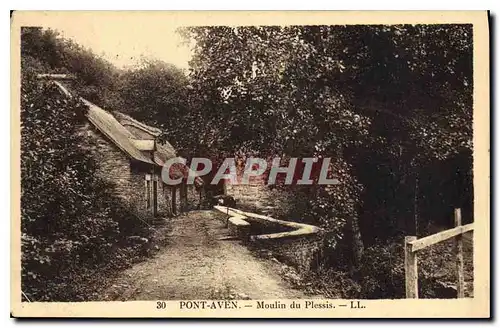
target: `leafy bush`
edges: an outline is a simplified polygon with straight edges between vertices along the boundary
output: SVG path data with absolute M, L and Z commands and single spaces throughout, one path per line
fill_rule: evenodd
M 404 261 L 403 244 L 395 242 L 384 246 L 375 246 L 366 248 L 364 252 L 360 268 L 357 277 L 360 282 L 362 295 L 366 298 L 403 298 L 405 292 L 404 269 Z
M 404 246 L 404 238 L 392 239 L 389 243 L 370 247 L 365 250 L 360 270 L 354 275 L 361 285 L 361 294 L 367 298 L 405 298 Z M 456 282 L 456 272 L 453 241 L 452 240 L 434 245 L 418 252 L 419 298 L 441 298 L 454 297 L 452 292 L 444 290 L 441 283 L 450 282 L 453 286 Z M 465 253 L 465 271 L 467 277 L 472 270 L 471 258 L 473 252 Z M 472 296 L 472 291 L 466 288 L 466 295 Z
M 96 286 L 87 282 L 102 278 L 103 273 L 122 264 L 111 261 L 123 255 L 123 248 L 128 248 L 129 256 L 143 252 L 137 244 L 131 243 L 125 238 L 131 235 L 148 236 L 150 232 L 134 215 L 129 206 L 112 196 L 111 187 L 95 175 L 97 165 L 88 150 L 82 147 L 83 141 L 78 131 L 85 118 L 86 106 L 76 100 L 64 97 L 54 84 L 37 82 L 31 74 L 27 73 L 23 76 L 21 90 L 21 220 L 22 234 L 22 290 L 30 299 L 38 301 L 58 300 L 62 301 L 87 299 L 93 295 L 87 291 Z
M 303 281 L 308 281 L 306 289 L 310 293 L 318 295 L 323 295 L 328 298 L 335 298 L 350 299 L 363 298 L 361 291 L 361 287 L 359 283 L 351 277 L 350 273 L 345 271 L 340 271 L 330 268 L 324 268 L 315 272 L 310 272 L 304 277 Z
M 354 269 L 339 258 L 338 266 L 321 265 L 305 275 L 303 281 L 308 281 L 307 288 L 310 292 L 336 298 L 396 299 L 405 297 L 404 246 L 404 241 L 401 237 L 392 239 L 386 243 L 379 243 L 365 249 L 358 269 Z M 449 240 L 429 247 L 418 252 L 418 274 L 419 298 L 456 298 L 456 291 L 448 286 L 456 286 L 456 266 L 453 241 Z M 471 246 L 464 246 L 465 278 L 465 297 L 473 297 L 473 271 L 472 256 L 473 252 Z

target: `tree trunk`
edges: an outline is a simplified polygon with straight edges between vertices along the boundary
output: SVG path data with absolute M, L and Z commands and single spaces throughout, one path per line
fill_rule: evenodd
M 361 264 L 361 260 L 363 255 L 364 249 L 364 245 L 361 237 L 361 233 L 359 227 L 359 220 L 356 216 L 350 220 L 350 228 L 352 244 L 352 248 L 353 262 L 352 260 L 354 270 L 358 270 Z
M 419 228 L 419 213 L 418 209 L 419 191 L 419 173 L 418 168 L 415 168 L 415 175 L 414 196 L 414 236 L 418 236 Z

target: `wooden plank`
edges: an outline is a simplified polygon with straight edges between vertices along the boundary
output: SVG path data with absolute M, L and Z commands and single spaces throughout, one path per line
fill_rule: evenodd
M 135 139 L 129 138 L 129 139 L 134 146 L 138 149 L 142 151 L 149 151 L 154 150 L 154 140 L 149 139 L 145 140 L 139 139 Z
M 457 227 L 437 233 L 417 240 L 415 240 L 410 243 L 412 252 L 415 252 L 429 246 L 446 240 L 462 234 L 469 231 L 473 230 L 473 223 Z
M 234 216 L 229 218 L 229 222 L 236 226 L 250 226 L 250 223 L 244 220 L 245 217 L 241 216 Z
M 37 79 L 42 79 L 61 80 L 76 80 L 76 77 L 72 75 L 66 74 L 37 74 Z
M 456 249 L 456 253 L 457 275 L 457 298 L 465 298 L 464 287 L 464 270 L 463 247 L 463 239 L 462 234 L 455 236 Z M 462 224 L 461 213 L 461 208 L 455 208 L 455 226 L 459 228 Z
M 406 298 L 418 298 L 418 276 L 417 257 L 417 253 L 413 252 L 412 248 L 410 243 L 418 239 L 416 236 L 406 236 L 405 239 L 405 280 Z

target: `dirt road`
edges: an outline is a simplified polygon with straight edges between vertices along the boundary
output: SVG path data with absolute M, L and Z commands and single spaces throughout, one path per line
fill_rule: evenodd
M 223 222 L 211 211 L 193 211 L 171 219 L 166 230 L 168 244 L 154 257 L 144 262 L 137 264 L 124 272 L 114 281 L 113 286 L 104 291 L 104 298 L 110 300 L 168 300 L 191 299 L 252 299 L 303 298 L 308 297 L 301 292 L 292 288 L 279 274 L 281 265 L 273 261 L 260 259 L 252 255 L 250 251 L 237 240 L 220 240 L 228 234 Z

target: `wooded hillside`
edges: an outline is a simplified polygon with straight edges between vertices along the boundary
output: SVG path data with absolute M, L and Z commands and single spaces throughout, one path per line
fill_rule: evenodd
M 181 29 L 186 39 L 196 41 L 189 72 L 184 72 L 166 63 L 151 61 L 135 68 L 121 70 L 70 41 L 60 38 L 54 31 L 31 28 L 23 30 L 22 46 L 23 81 L 29 72 L 68 72 L 77 75 L 80 93 L 105 108 L 119 108 L 136 118 L 163 129 L 164 135 L 184 157 L 206 157 L 217 159 L 235 155 L 269 157 L 332 157 L 331 169 L 342 183 L 337 186 L 279 186 L 285 190 L 293 187 L 294 206 L 280 211 L 285 218 L 298 218 L 326 229 L 328 234 L 317 270 L 310 275 L 333 288 L 344 288 L 344 297 L 402 297 L 402 241 L 404 235 L 422 236 L 453 226 L 453 208 L 461 207 L 465 223 L 473 222 L 472 149 L 472 25 L 354 25 L 348 26 L 230 27 L 196 27 Z M 78 148 L 60 148 L 55 139 L 44 148 L 23 141 L 23 153 L 34 160 L 24 161 L 23 174 L 39 174 L 36 157 L 48 161 L 52 156 L 63 156 L 54 162 L 62 163 L 80 155 Z M 38 122 L 32 107 L 35 98 L 39 107 L 51 107 L 58 100 L 26 79 L 23 83 L 23 121 Z M 73 138 L 70 124 L 76 117 L 59 116 L 47 130 L 31 131 L 30 125 L 22 126 L 26 135 L 36 133 L 53 134 L 54 129 L 61 129 L 60 137 Z M 79 198 L 64 203 L 64 216 L 71 217 L 70 209 L 87 201 L 86 197 L 98 197 L 85 189 L 99 182 L 83 180 Z M 25 198 L 26 202 L 37 207 L 23 211 L 23 222 L 32 222 L 50 208 L 39 200 Z M 22 188 L 66 188 L 67 182 L 60 186 L 46 180 Z M 53 168 L 60 174 L 69 174 L 68 179 L 84 179 L 73 175 L 70 166 Z M 37 239 L 36 227 L 24 224 L 26 236 Z M 92 172 L 85 159 L 77 162 L 78 171 Z M 432 278 L 432 269 L 441 265 L 431 261 L 423 279 Z M 100 229 L 116 231 L 110 220 L 108 228 L 104 222 Z M 103 203 L 100 213 L 110 213 Z M 25 245 L 35 245 L 40 241 L 36 240 Z

